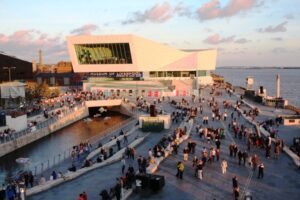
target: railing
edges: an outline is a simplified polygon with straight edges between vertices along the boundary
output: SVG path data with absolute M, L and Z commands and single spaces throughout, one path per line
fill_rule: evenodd
M 286 108 L 284 109 L 286 109 L 296 112 L 298 114 L 300 114 L 300 108 L 294 107 L 296 106 L 288 105 L 284 107 Z
M 0 144 L 3 144 L 11 141 L 15 141 L 16 139 L 24 136 L 28 134 L 33 133 L 42 129 L 50 127 L 48 126 L 55 123 L 60 119 L 58 116 L 53 116 L 55 117 L 51 117 L 45 121 L 39 123 L 35 126 L 37 130 L 31 131 L 33 127 L 27 128 L 18 132 L 11 133 L 10 132 L 8 136 L 2 136 L 4 137 L 0 139 Z M 79 105 L 72 108 L 70 108 L 66 110 L 63 109 L 62 112 L 64 116 L 72 113 L 83 106 L 84 105 L 80 104 Z
M 72 147 L 69 147 L 63 151 L 41 162 L 34 164 L 34 166 L 30 167 L 29 167 L 25 170 L 32 171 L 33 175 L 36 176 L 41 174 L 59 164 L 62 162 L 67 160 L 71 158 L 72 151 L 74 146 L 70 146 Z M 99 142 L 113 132 L 136 121 L 132 118 L 131 118 L 119 123 L 114 126 L 110 127 L 100 134 L 93 137 L 89 138 L 84 141 L 82 141 L 83 143 L 91 141 L 89 142 L 93 145 L 93 149 L 98 147 Z M 82 158 L 85 155 L 81 155 Z

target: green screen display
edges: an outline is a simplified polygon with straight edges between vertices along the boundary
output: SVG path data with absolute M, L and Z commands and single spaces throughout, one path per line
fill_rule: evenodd
M 129 43 L 104 43 L 100 44 L 75 44 L 75 48 L 76 54 L 78 61 L 79 64 L 132 64 L 132 60 L 131 55 Z

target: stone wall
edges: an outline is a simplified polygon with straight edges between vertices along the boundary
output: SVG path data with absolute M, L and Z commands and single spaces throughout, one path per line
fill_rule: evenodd
M 82 119 L 88 116 L 88 109 L 84 106 L 79 108 L 73 112 L 66 115 L 61 118 L 56 122 L 44 128 L 40 129 L 11 141 L 6 143 L 0 144 L 0 157 L 1 157 L 18 149 L 24 146 L 40 139 L 50 134 Z

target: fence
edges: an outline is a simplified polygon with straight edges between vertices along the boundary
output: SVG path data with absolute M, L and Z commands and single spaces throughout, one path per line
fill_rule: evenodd
M 34 176 L 40 175 L 48 170 L 52 169 L 59 164 L 69 159 L 70 163 L 68 163 L 68 167 L 71 163 L 71 156 L 73 148 L 73 146 L 71 146 L 66 149 L 60 153 L 55 155 L 54 156 L 43 161 L 38 163 L 34 164 L 34 166 L 28 167 L 26 170 L 32 171 Z M 90 142 L 94 148 L 97 148 L 100 141 L 106 137 L 113 132 L 123 127 L 135 122 L 132 117 L 128 119 L 119 123 L 114 126 L 110 127 L 100 134 L 90 138 L 84 141 L 82 141 L 83 143 L 87 142 L 91 141 Z M 68 168 L 64 168 L 65 171 Z
M 39 131 L 44 128 L 49 127 L 49 125 L 56 123 L 60 118 L 59 116 L 54 116 L 52 117 L 51 117 L 45 121 L 39 123 L 35 126 L 36 130 L 32 131 L 32 128 L 34 127 L 27 128 L 24 130 L 18 132 L 12 133 L 11 134 L 0 139 L 0 144 L 1 144 L 15 140 L 18 138 L 34 132 Z M 83 106 L 84 105 L 80 104 L 79 105 L 72 108 L 63 109 L 65 108 L 63 108 L 61 112 L 62 112 L 63 116 L 71 114 Z

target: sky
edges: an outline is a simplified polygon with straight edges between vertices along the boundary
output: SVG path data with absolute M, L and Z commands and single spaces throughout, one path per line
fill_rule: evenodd
M 44 63 L 55 63 L 62 60 L 70 60 L 67 48 L 66 37 L 72 35 L 99 35 L 122 34 L 135 34 L 164 44 L 179 49 L 207 49 L 214 48 L 218 49 L 217 66 L 300 66 L 300 0 L 90 0 L 86 1 L 80 0 L 51 0 L 46 1 L 34 0 L 0 0 L 0 51 L 29 61 L 38 60 L 38 50 L 42 49 Z

